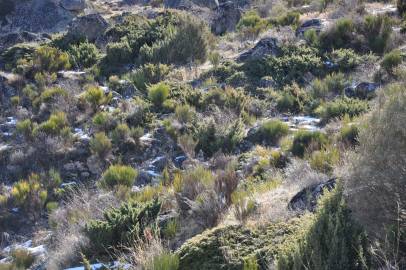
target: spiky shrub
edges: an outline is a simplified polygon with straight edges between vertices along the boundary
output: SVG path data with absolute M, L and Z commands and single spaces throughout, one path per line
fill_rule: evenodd
M 289 129 L 288 125 L 279 120 L 271 120 L 262 124 L 255 135 L 256 140 L 259 142 L 265 142 L 265 143 L 270 145 L 274 145 L 284 136 L 288 134 Z
M 106 64 L 114 66 L 122 64 L 130 63 L 132 60 L 132 50 L 128 42 L 129 41 L 123 40 L 125 41 L 109 43 L 106 49 L 106 54 L 107 52 L 105 59 Z
M 69 56 L 67 53 L 63 52 L 56 48 L 46 45 L 37 48 L 33 55 L 32 60 L 33 67 L 36 72 L 47 72 L 52 73 L 61 70 L 70 68 Z
M 319 150 L 323 146 L 325 146 L 328 142 L 326 135 L 318 131 L 314 132 L 302 130 L 299 130 L 294 136 L 293 142 L 292 143 L 291 152 L 295 155 L 301 157 L 303 157 L 306 151 Z
M 98 61 L 100 53 L 95 45 L 86 41 L 86 42 L 79 43 L 78 45 L 71 45 L 68 51 L 68 52 L 70 56 L 70 62 L 74 65 L 79 68 L 88 68 L 94 65 Z
M 102 159 L 104 159 L 110 152 L 112 148 L 112 145 L 110 140 L 106 135 L 104 132 L 99 132 L 94 135 L 94 136 L 90 141 L 90 149 L 92 153 L 98 156 Z
M 345 81 L 344 74 L 340 73 L 334 73 L 327 75 L 325 78 L 321 79 L 315 79 L 312 84 L 312 96 L 315 98 L 327 98 L 336 95 L 342 94 L 345 87 Z
M 152 85 L 148 87 L 148 96 L 150 100 L 153 104 L 159 108 L 160 107 L 162 107 L 163 103 L 166 101 L 169 96 L 170 92 L 170 86 L 164 83 L 157 83 L 159 84 Z
M 48 120 L 42 123 L 33 130 L 34 137 L 35 136 L 40 132 L 42 132 L 48 135 L 54 135 L 52 136 L 60 135 L 64 129 L 65 128 L 69 126 L 69 124 L 66 116 L 64 112 L 56 112 L 51 115 Z
M 103 89 L 95 85 L 88 85 L 86 88 L 85 92 L 83 93 L 83 97 L 91 106 L 94 111 L 96 111 L 100 105 L 107 104 L 112 98 L 112 93 L 110 92 L 106 95 Z
M 103 253 L 110 249 L 118 249 L 135 241 L 142 239 L 144 239 L 146 230 L 154 232 L 156 226 L 155 224 L 157 216 L 161 207 L 161 203 L 157 200 L 146 203 L 128 202 L 122 205 L 118 208 L 114 208 L 104 212 L 104 220 L 94 220 L 89 222 L 86 226 L 85 231 L 90 241 L 92 248 L 92 252 Z
M 316 214 L 303 217 L 302 229 L 293 236 L 291 241 L 286 241 L 277 257 L 277 262 L 276 267 L 278 270 L 321 269 L 329 269 L 333 270 L 348 269 L 368 269 L 369 264 L 369 260 L 367 256 L 367 243 L 366 236 L 361 227 L 355 223 L 351 216 L 351 213 L 344 200 L 343 195 L 343 188 L 340 186 L 334 190 L 326 193 L 320 201 Z
M 359 128 L 357 125 L 353 124 L 349 124 L 345 125 L 340 129 L 339 140 L 347 144 L 354 145 L 358 144 L 358 140 Z
M 118 125 L 117 125 L 115 129 L 112 132 L 112 140 L 115 145 L 123 145 L 128 138 L 130 137 L 130 133 L 131 131 L 127 124 L 123 123 L 122 123 Z
M 113 189 L 117 186 L 121 186 L 132 187 L 133 184 L 135 180 L 138 175 L 138 171 L 129 166 L 119 165 L 112 165 L 104 172 L 101 179 L 99 183 L 102 188 L 109 189 Z
M 358 139 L 360 145 L 355 153 L 350 156 L 347 165 L 342 172 L 345 177 L 349 204 L 357 220 L 361 222 L 372 237 L 383 240 L 387 234 L 386 230 L 393 231 L 400 236 L 398 232 L 403 230 L 403 236 L 406 232 L 403 228 L 405 219 L 402 213 L 406 199 L 406 171 L 404 170 L 406 162 L 406 147 L 405 143 L 406 137 L 406 126 L 402 124 L 406 117 L 406 93 L 404 85 L 391 85 L 381 92 L 373 111 L 365 119 L 365 124 L 360 127 Z M 404 244 L 395 245 L 393 250 L 397 250 L 398 259 L 405 257 L 406 249 Z M 404 262 L 400 268 L 405 267 Z
M 169 66 L 161 63 L 156 64 L 148 63 L 135 70 L 128 74 L 129 79 L 139 90 L 144 91 L 147 89 L 147 84 L 155 84 L 163 80 L 168 74 L 170 70 Z
M 173 254 L 169 252 L 164 252 L 164 253 L 154 256 L 151 261 L 146 264 L 145 269 L 146 270 L 178 270 L 179 264 L 179 257 L 175 254 Z
M 340 71 L 345 72 L 347 72 L 360 64 L 362 60 L 361 56 L 356 53 L 353 49 L 336 49 L 338 50 L 333 50 L 330 54 L 330 58 L 334 64 L 337 64 Z
M 254 10 L 249 10 L 251 11 L 246 12 L 241 18 L 236 27 L 239 32 L 244 36 L 242 37 L 254 39 L 258 36 L 260 32 L 264 31 L 268 26 L 268 22 L 264 19 L 260 17 L 258 13 Z

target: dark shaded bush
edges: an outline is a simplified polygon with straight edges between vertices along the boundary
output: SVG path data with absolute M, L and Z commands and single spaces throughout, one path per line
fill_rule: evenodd
M 276 101 L 276 108 L 281 112 L 287 112 L 296 113 L 303 112 L 310 103 L 310 97 L 304 89 L 300 87 L 296 84 L 287 85 L 279 92 L 277 92 Z
M 281 56 L 271 56 L 265 59 L 248 61 L 243 67 L 248 76 L 259 79 L 265 76 L 271 76 L 277 85 L 281 87 L 287 84 L 290 84 L 294 82 L 300 83 L 304 83 L 304 76 L 308 73 L 312 73 L 316 75 L 321 73 L 323 65 L 321 59 L 318 55 L 316 49 L 305 46 L 298 47 L 293 45 L 281 47 Z
M 306 151 L 310 151 L 319 150 L 328 143 L 328 139 L 327 139 L 326 135 L 318 131 L 314 132 L 302 130 L 300 130 L 294 134 L 293 142 L 291 148 L 291 152 L 296 156 L 303 157 L 306 152 Z
M 85 232 L 89 238 L 92 248 L 91 250 L 92 254 L 106 254 L 106 252 L 123 248 L 124 245 L 129 245 L 134 241 L 138 241 L 144 239 L 146 230 L 150 230 L 150 233 L 154 233 L 156 219 L 161 207 L 161 203 L 157 200 L 146 203 L 128 202 L 118 207 L 104 212 L 104 220 L 91 220 L 86 226 Z
M 236 28 L 239 32 L 241 32 L 244 37 L 254 39 L 258 36 L 259 33 L 265 30 L 268 26 L 268 21 L 260 17 L 258 13 L 254 10 L 250 10 L 243 14 L 243 15 L 237 25 Z

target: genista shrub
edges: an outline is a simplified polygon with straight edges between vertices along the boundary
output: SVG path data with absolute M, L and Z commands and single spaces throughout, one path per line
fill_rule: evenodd
M 64 128 L 69 127 L 69 124 L 66 116 L 64 112 L 57 112 L 50 115 L 50 116 L 48 120 L 42 123 L 33 130 L 33 135 L 35 136 L 40 132 L 42 132 L 48 135 L 54 135 L 52 136 L 61 135 L 64 130 Z
M 103 174 L 101 180 L 100 178 L 99 184 L 102 188 L 109 189 L 113 189 L 118 186 L 132 187 L 138 174 L 138 171 L 129 166 L 119 165 L 111 165 Z
M 63 52 L 56 48 L 45 45 L 37 48 L 33 55 L 32 60 L 33 69 L 37 72 L 44 72 L 52 73 L 56 72 L 60 70 L 69 69 L 70 67 L 69 56 L 67 53 Z
M 170 86 L 162 82 L 157 84 L 148 86 L 148 97 L 153 104 L 157 107 L 160 108 L 167 99 L 169 97 L 170 91 Z
M 68 52 L 70 56 L 70 61 L 75 67 L 80 68 L 88 68 L 94 65 L 98 60 L 100 56 L 99 54 L 100 54 L 96 46 L 92 43 L 90 43 L 86 41 L 86 42 L 79 43 L 78 45 L 71 45 L 69 48 Z
M 327 102 L 321 105 L 316 109 L 316 113 L 321 117 L 323 122 L 327 122 L 334 118 L 340 118 L 346 115 L 352 117 L 357 116 L 367 111 L 369 107 L 368 102 L 363 100 L 350 98 L 346 97 L 341 97 L 331 101 Z
M 136 241 L 143 240 L 146 232 L 153 233 L 156 229 L 156 219 L 161 208 L 161 204 L 158 200 L 155 200 L 145 203 L 130 202 L 124 203 L 118 208 L 111 209 L 104 212 L 104 220 L 91 220 L 86 226 L 85 231 L 90 241 L 92 254 L 104 254 L 110 250 L 115 250 L 123 248 L 124 245 L 128 245 Z
M 112 94 L 110 91 L 107 95 L 101 87 L 94 85 L 90 85 L 86 87 L 86 91 L 83 94 L 84 99 L 89 103 L 94 111 L 97 111 L 98 107 L 102 105 L 106 104 L 110 102 L 112 98 Z

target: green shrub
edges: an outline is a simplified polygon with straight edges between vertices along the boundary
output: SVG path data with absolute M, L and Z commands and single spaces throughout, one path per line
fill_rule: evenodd
M 30 119 L 25 119 L 25 120 L 17 122 L 16 127 L 16 132 L 17 134 L 21 134 L 27 139 L 31 138 L 33 130 L 33 125 Z
M 39 107 L 42 103 L 50 103 L 56 100 L 57 97 L 66 97 L 68 94 L 68 92 L 64 89 L 60 87 L 50 87 L 52 88 L 48 88 L 43 91 L 40 96 L 33 100 L 33 104 L 35 107 Z
M 346 124 L 348 125 L 344 125 L 340 130 L 339 139 L 343 142 L 352 145 L 354 145 L 358 143 L 358 137 L 359 129 L 356 125 L 352 124 Z
M 336 49 L 338 50 L 333 50 L 330 54 L 330 58 L 333 63 L 337 65 L 338 65 L 339 70 L 343 72 L 347 72 L 360 64 L 362 59 L 361 56 L 357 54 L 354 50 L 350 49 Z
M 162 82 L 157 84 L 151 85 L 148 88 L 148 97 L 151 102 L 157 107 L 160 108 L 167 99 L 169 97 L 170 91 L 170 86 Z
M 108 138 L 104 132 L 99 132 L 94 135 L 94 136 L 90 141 L 90 149 L 92 153 L 98 156 L 103 159 L 110 153 L 112 146 L 110 139 Z
M 289 45 L 281 47 L 281 55 L 277 56 L 270 56 L 265 59 L 254 60 L 246 62 L 243 67 L 244 70 L 249 77 L 259 79 L 265 76 L 271 76 L 272 78 L 279 87 L 295 82 L 300 83 L 304 83 L 304 76 L 309 72 L 315 75 L 322 73 L 322 68 L 323 64 L 320 57 L 318 55 L 316 49 L 306 46 L 299 46 Z
M 291 148 L 291 152 L 296 156 L 303 157 L 306 151 L 310 151 L 317 150 L 321 149 L 323 146 L 327 145 L 328 141 L 326 135 L 318 131 L 314 132 L 303 130 L 299 130 L 299 131 L 295 133 L 293 141 Z
M 92 66 L 97 63 L 100 54 L 96 46 L 92 43 L 86 42 L 82 42 L 84 43 L 80 43 L 77 45 L 71 45 L 68 51 L 70 55 L 71 63 L 77 67 L 80 68 L 88 68 Z
M 176 107 L 175 112 L 176 119 L 181 123 L 184 124 L 186 124 L 192 121 L 195 117 L 196 112 L 195 112 L 194 108 L 186 104 L 187 105 L 180 105 Z
M 366 112 L 369 109 L 368 102 L 363 100 L 355 99 L 344 97 L 342 97 L 326 103 L 317 108 L 316 112 L 322 119 L 322 121 L 326 122 L 333 118 L 342 117 L 345 115 L 352 117 L 359 115 Z
M 257 141 L 261 142 L 265 142 L 266 144 L 273 145 L 277 144 L 280 139 L 284 136 L 288 134 L 289 129 L 288 125 L 279 120 L 269 120 L 261 125 L 261 127 L 260 127 L 255 135 Z
M 138 174 L 138 171 L 129 166 L 119 165 L 112 165 L 103 173 L 102 177 L 99 182 L 100 186 L 106 189 L 113 189 L 117 186 L 121 186 L 132 187 Z
M 351 213 L 344 201 L 342 187 L 340 186 L 334 190 L 325 194 L 320 201 L 316 214 L 303 217 L 302 229 L 297 233 L 291 241 L 285 241 L 285 246 L 277 257 L 277 262 L 276 269 L 280 270 L 313 269 L 329 269 L 333 270 L 350 269 L 369 269 L 370 263 L 368 256 L 368 243 L 365 234 L 360 226 L 355 223 L 351 216 Z
M 70 67 L 69 57 L 68 53 L 63 52 L 56 48 L 45 45 L 44 46 L 38 47 L 34 53 L 32 59 L 33 67 L 36 72 L 44 72 L 53 73 L 65 69 L 69 69 Z
M 393 74 L 395 68 L 401 64 L 402 62 L 402 56 L 400 51 L 398 50 L 394 50 L 384 55 L 383 59 L 381 63 L 381 66 L 387 73 L 392 74 Z
M 332 96 L 333 95 L 339 95 L 343 94 L 346 82 L 343 74 L 341 73 L 331 73 L 333 74 L 328 74 L 326 77 L 321 80 L 319 79 L 315 79 L 312 84 L 312 96 L 315 98 L 320 98 L 325 99 Z
M 314 151 L 311 155 L 309 161 L 311 168 L 326 174 L 330 174 L 339 161 L 340 157 L 340 154 L 338 149 L 333 147 L 326 147 L 328 148 L 323 148 L 320 150 Z
M 259 270 L 259 266 L 257 262 L 256 258 L 249 258 L 244 261 L 243 270 Z
M 28 269 L 34 262 L 35 258 L 30 252 L 23 249 L 17 249 L 12 251 L 13 264 L 14 264 L 16 268 L 14 269 Z
M 358 42 L 353 33 L 355 32 L 356 28 L 355 24 L 352 20 L 347 18 L 343 18 L 336 21 L 334 25 L 324 32 L 320 33 L 320 46 L 323 50 L 328 51 L 335 49 L 344 48 L 350 48 L 357 47 L 360 45 L 354 43 Z
M 309 104 L 310 100 L 308 95 L 306 91 L 302 88 L 301 88 L 296 84 L 291 85 L 286 85 L 283 89 L 281 93 L 277 91 L 276 102 L 276 108 L 281 112 L 287 112 L 298 113 L 304 111 L 305 107 Z
M 367 41 L 367 44 L 372 51 L 379 54 L 382 54 L 388 46 L 392 32 L 392 22 L 390 18 L 386 16 L 374 16 L 370 15 L 365 17 L 365 18 L 360 31 L 364 36 Z
M 320 43 L 319 37 L 317 31 L 314 29 L 310 29 L 305 31 L 303 36 L 308 46 L 315 47 L 315 48 L 319 47 Z
M 97 253 L 106 254 L 106 252 L 123 248 L 123 246 L 131 244 L 134 241 L 142 240 L 144 238 L 144 234 L 149 228 L 154 233 L 156 219 L 161 207 L 161 203 L 157 200 L 146 203 L 128 202 L 123 204 L 118 208 L 114 208 L 104 212 L 104 220 L 91 220 L 86 226 L 85 231 L 90 240 L 92 254 Z
M 94 111 L 96 111 L 99 106 L 102 105 L 107 104 L 112 98 L 112 93 L 110 92 L 106 95 L 103 89 L 102 88 L 95 85 L 91 85 L 87 86 L 86 90 L 83 95 L 84 99 L 91 105 Z
M 268 26 L 268 22 L 264 19 L 261 18 L 255 10 L 251 10 L 243 14 L 243 15 L 238 23 L 236 27 L 238 31 L 240 31 L 245 37 L 249 38 L 254 39 L 258 36 L 260 32 L 264 31 L 267 27 Z
M 122 145 L 130 136 L 130 129 L 127 124 L 123 123 L 117 125 L 115 129 L 113 130 L 111 135 L 113 143 L 117 145 Z
M 35 217 L 37 213 L 42 209 L 47 199 L 48 195 L 41 182 L 40 176 L 34 173 L 29 176 L 27 180 L 21 180 L 13 184 L 11 191 L 11 196 L 13 200 L 17 206 L 21 206 L 27 213 L 31 214 Z
M 106 55 L 105 60 L 107 65 L 111 65 L 115 66 L 124 64 L 129 63 L 133 60 L 132 57 L 132 51 L 128 42 L 126 41 L 120 41 L 122 42 L 118 42 L 110 43 L 108 44 L 106 50 Z
M 179 257 L 175 254 L 173 254 L 169 252 L 164 252 L 162 253 L 154 256 L 150 262 L 145 266 L 145 270 L 178 270 L 179 266 Z
M 129 79 L 134 85 L 138 89 L 142 91 L 146 90 L 148 84 L 154 84 L 158 83 L 164 79 L 168 74 L 170 70 L 169 66 L 160 63 L 156 64 L 149 63 L 144 65 L 128 74 Z
M 270 19 L 270 23 L 273 25 L 278 26 L 287 26 L 291 25 L 291 26 L 295 27 L 298 25 L 300 16 L 300 13 L 295 11 L 291 11 L 284 14 L 278 16 L 278 17 Z
M 60 135 L 64 128 L 69 126 L 69 124 L 66 116 L 64 112 L 56 112 L 51 115 L 48 120 L 42 123 L 33 130 L 34 137 L 39 132 L 43 132 L 48 135 L 52 135 L 57 136 L 55 135 Z
M 97 129 L 106 131 L 111 129 L 114 125 L 114 119 L 112 115 L 107 112 L 99 112 L 95 114 L 92 120 L 93 125 L 97 128 Z

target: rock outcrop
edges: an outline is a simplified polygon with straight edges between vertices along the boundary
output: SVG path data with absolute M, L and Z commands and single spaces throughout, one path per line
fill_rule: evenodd
M 78 17 L 71 22 L 68 29 L 68 34 L 74 38 L 79 38 L 83 37 L 90 41 L 95 41 L 102 37 L 104 33 L 107 29 L 109 25 L 107 21 L 99 14 L 89 14 L 91 15 L 86 15 Z
M 242 62 L 259 59 L 264 58 L 268 56 L 275 56 L 279 55 L 280 51 L 280 48 L 278 44 L 278 40 L 276 38 L 272 37 L 265 37 L 258 41 L 258 43 L 252 48 L 245 52 L 244 52 L 238 57 L 237 61 Z
M 74 11 L 76 12 L 84 10 L 86 7 L 86 1 L 84 0 L 62 0 L 61 2 L 61 6 L 65 9 L 70 11 Z
M 215 10 L 214 18 L 212 22 L 211 29 L 213 33 L 217 35 L 221 35 L 227 32 L 234 31 L 236 26 L 239 21 L 241 17 L 241 11 L 233 1 L 229 1 L 219 5 Z

